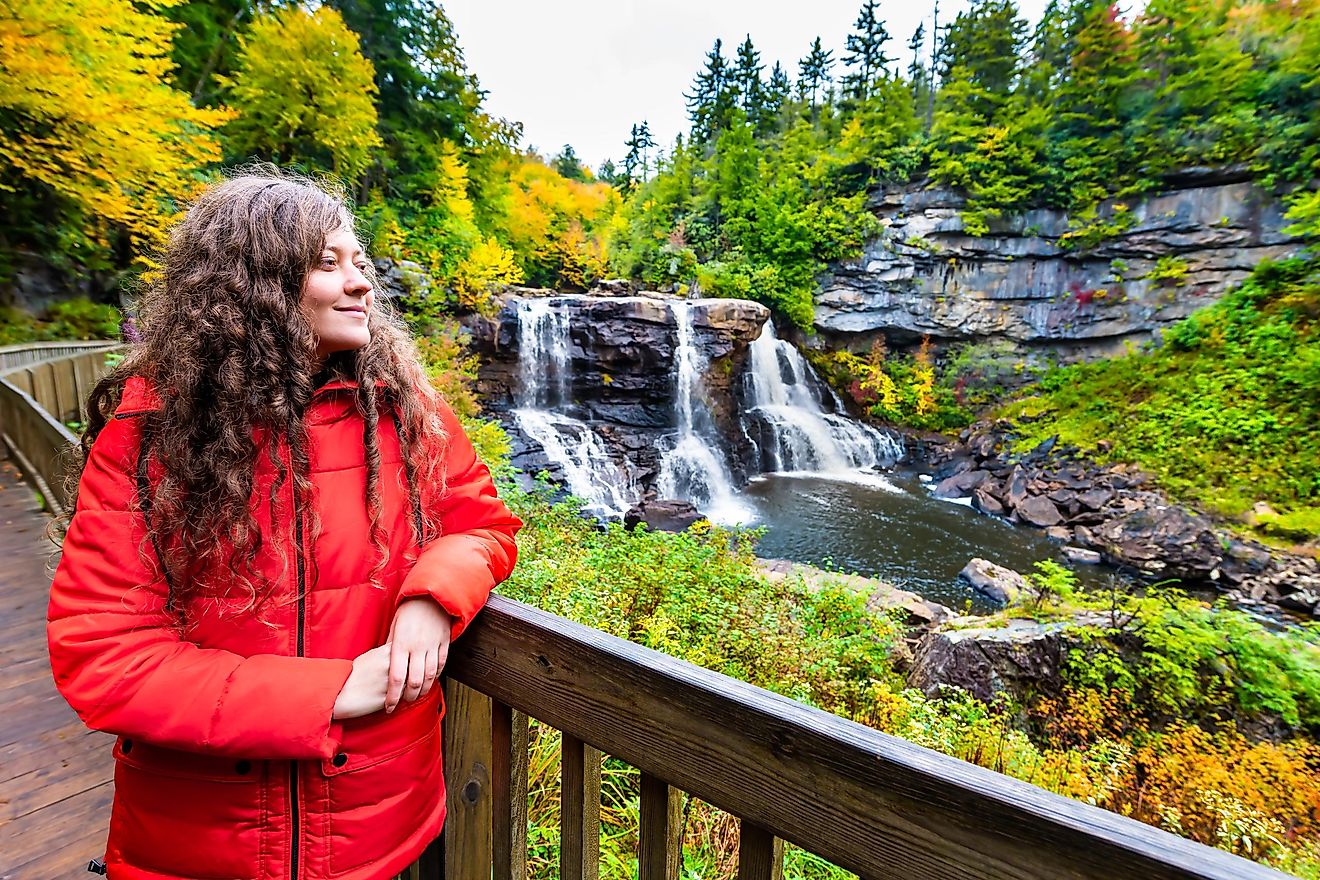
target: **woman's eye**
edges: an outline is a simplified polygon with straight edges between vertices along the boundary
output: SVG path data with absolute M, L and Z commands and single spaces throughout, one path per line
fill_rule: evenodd
M 365 274 L 367 271 L 367 264 L 363 263 L 359 264 L 355 264 L 358 271 Z
M 322 257 L 320 264 L 322 268 L 334 268 L 336 264 L 336 260 L 332 257 Z

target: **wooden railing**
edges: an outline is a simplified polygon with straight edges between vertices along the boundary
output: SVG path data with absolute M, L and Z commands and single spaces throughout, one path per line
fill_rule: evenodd
M 0 347 L 0 440 L 54 513 L 62 514 L 66 501 L 65 492 L 68 470 L 76 461 L 77 439 L 64 423 L 84 419 L 82 408 L 94 384 L 106 372 L 106 356 L 118 347 L 114 342 L 63 342 Z
M 679 791 L 687 792 L 741 819 L 738 880 L 770 880 L 781 866 L 780 840 L 789 841 L 865 878 L 1016 880 L 1183 878 L 1262 880 L 1285 876 L 1266 867 L 964 762 L 496 595 L 452 650 L 448 669 L 445 743 L 449 812 L 444 838 L 443 876 L 437 857 L 414 869 L 413 877 L 462 880 L 525 880 L 527 856 L 528 716 L 563 731 L 561 879 L 588 880 L 597 876 L 601 754 L 607 753 L 641 770 L 639 875 L 642 880 L 677 878 L 680 858 Z

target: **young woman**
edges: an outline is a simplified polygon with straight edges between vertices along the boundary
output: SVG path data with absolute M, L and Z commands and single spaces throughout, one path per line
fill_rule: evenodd
M 450 646 L 515 564 L 517 520 L 502 502 L 453 413 L 432 391 L 407 334 L 376 297 L 371 270 L 342 199 L 311 182 L 272 171 L 230 179 L 202 194 L 171 235 L 160 279 L 144 296 L 139 320 L 142 340 L 92 394 L 77 501 L 52 587 L 48 627 L 52 668 L 59 689 L 89 727 L 117 734 L 115 788 L 106 861 L 112 880 L 318 880 L 375 880 L 392 876 L 416 858 L 442 827 L 444 805 L 439 725 L 444 709 L 436 679 Z

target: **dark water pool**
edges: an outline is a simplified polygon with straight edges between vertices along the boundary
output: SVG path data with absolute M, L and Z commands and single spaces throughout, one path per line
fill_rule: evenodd
M 785 559 L 877 577 L 960 611 L 969 599 L 974 610 L 987 611 L 994 607 L 956 576 L 971 558 L 980 557 L 1023 573 L 1032 572 L 1034 563 L 1049 558 L 1066 564 L 1057 546 L 1037 530 L 1018 527 L 978 513 L 963 504 L 934 498 L 916 471 L 900 470 L 886 475 L 860 478 L 854 482 L 821 478 L 817 475 L 769 475 L 756 479 L 742 491 L 766 532 L 757 550 L 759 556 Z M 1075 566 L 1084 587 L 1105 587 L 1111 570 L 1101 566 Z

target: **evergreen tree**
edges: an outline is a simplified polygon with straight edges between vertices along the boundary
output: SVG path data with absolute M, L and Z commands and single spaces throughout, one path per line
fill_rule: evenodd
M 641 136 L 639 124 L 632 124 L 630 135 L 624 146 L 628 148 L 623 161 L 623 174 L 621 180 L 624 189 L 632 189 L 639 181 L 639 171 L 643 164 L 643 140 Z
M 1039 104 L 1048 104 L 1067 69 L 1069 44 L 1067 21 L 1064 10 L 1059 6 L 1058 0 L 1051 0 L 1044 9 L 1033 35 L 1027 62 L 1024 66 L 1019 87 L 1027 97 Z
M 1066 206 L 1081 207 L 1092 205 L 1125 180 L 1131 180 L 1137 168 L 1130 146 L 1123 136 L 1125 124 L 1137 108 L 1129 99 L 1140 78 L 1132 33 L 1109 0 L 1079 0 L 1069 10 L 1068 71 L 1054 92 L 1050 134 L 1054 193 Z
M 175 87 L 191 95 L 195 104 L 203 107 L 219 103 L 220 89 L 216 77 L 230 75 L 235 68 L 238 48 L 238 35 L 254 13 L 253 0 L 188 0 L 174 5 L 165 5 L 161 11 L 167 18 L 182 25 L 173 35 L 172 56 L 175 66 L 172 77 Z
M 823 50 L 820 37 L 816 36 L 807 56 L 799 62 L 799 71 L 798 88 L 800 99 L 808 101 L 813 121 L 817 117 L 818 97 L 822 95 L 832 80 L 830 72 L 834 64 L 833 52 Z
M 925 28 L 924 23 L 919 23 L 908 44 L 908 49 L 911 55 L 911 59 L 908 69 L 908 78 L 912 92 L 913 105 L 917 108 L 925 108 L 927 101 L 927 93 L 930 87 L 924 50 L 925 46 Z
M 446 141 L 472 148 L 490 141 L 517 141 L 516 132 L 503 132 L 478 112 L 482 94 L 475 76 L 468 74 L 452 23 L 438 3 L 421 0 L 328 0 L 327 5 L 339 11 L 350 29 L 360 36 L 362 54 L 372 63 L 375 73 L 380 132 L 386 144 L 384 167 L 378 169 L 375 182 L 387 181 L 394 192 L 428 192 L 440 172 L 440 143 Z
M 727 123 L 729 115 L 735 104 L 733 73 L 722 53 L 722 40 L 717 38 L 712 48 L 707 54 L 705 67 L 696 77 L 691 93 L 684 94 L 691 127 L 692 142 L 703 143 L 714 138 Z
M 955 72 L 981 94 L 985 102 L 984 111 L 990 112 L 1010 94 L 1016 80 L 1027 23 L 1018 14 L 1013 0 L 976 0 L 970 8 L 959 13 L 946 32 L 940 50 L 941 76 L 946 81 L 954 77 Z
M 846 37 L 847 54 L 843 60 L 849 71 L 843 78 L 844 94 L 856 100 L 864 99 L 871 94 L 875 82 L 879 77 L 888 75 L 888 65 L 893 59 L 885 54 L 884 47 L 890 41 L 890 36 L 883 22 L 878 16 L 878 0 L 865 0 L 854 26 L 855 30 Z
M 587 180 L 587 171 L 580 161 L 571 144 L 565 144 L 559 154 L 552 160 L 551 165 L 560 175 L 568 179 L 582 181 Z
M 762 112 L 758 124 L 758 131 L 763 134 L 779 130 L 784 110 L 792 95 L 792 83 L 778 60 L 772 68 L 769 80 L 765 87 Z
M 601 165 L 596 175 L 599 180 L 612 186 L 618 187 L 622 179 L 613 160 L 607 158 Z
M 760 54 L 755 48 L 748 34 L 736 52 L 736 65 L 733 71 L 731 82 L 736 95 L 737 104 L 744 112 L 749 120 L 754 123 L 760 118 L 765 97 L 762 76 L 764 68 L 760 60 Z

